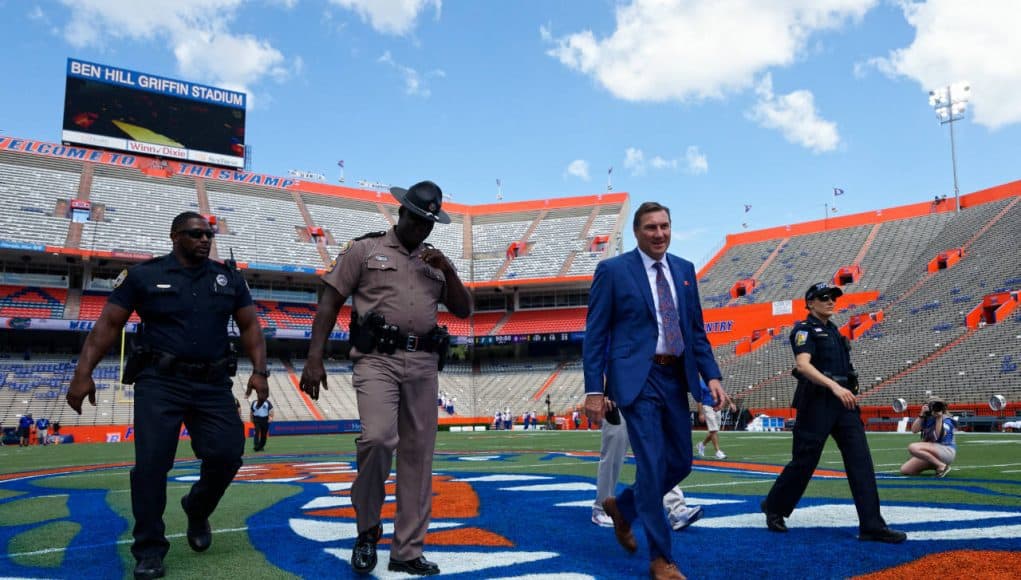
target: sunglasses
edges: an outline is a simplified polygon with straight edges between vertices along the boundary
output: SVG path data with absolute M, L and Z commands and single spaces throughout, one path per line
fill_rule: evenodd
M 832 295 L 822 295 L 824 296 L 819 296 L 815 298 L 817 300 L 821 302 L 836 302 L 836 297 Z
M 193 239 L 199 239 L 205 237 L 211 240 L 215 237 L 215 233 L 213 230 L 197 228 L 195 229 L 183 230 L 179 230 L 178 233 L 184 234 Z

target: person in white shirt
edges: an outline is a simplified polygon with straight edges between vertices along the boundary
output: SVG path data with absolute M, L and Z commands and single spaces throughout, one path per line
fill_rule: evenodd
M 705 457 L 705 444 L 711 442 L 716 451 L 715 455 L 716 459 L 726 459 L 727 455 L 722 450 L 719 443 L 718 432 L 720 430 L 722 411 L 718 411 L 709 406 L 698 403 L 698 417 L 699 421 L 706 424 L 707 430 L 707 435 L 701 442 L 697 443 L 697 454 L 701 457 Z M 729 403 L 729 409 L 731 413 L 736 413 L 736 407 L 732 400 Z
M 613 521 L 606 513 L 603 507 L 603 501 L 614 494 L 626 453 L 630 444 L 625 421 L 611 401 L 612 409 L 604 419 L 601 429 L 601 447 L 597 478 L 597 494 L 592 510 L 591 522 L 602 527 L 613 527 Z M 663 506 L 667 510 L 669 523 L 675 531 L 681 531 L 702 517 L 704 509 L 700 506 L 688 507 L 680 485 L 676 485 L 663 496 Z

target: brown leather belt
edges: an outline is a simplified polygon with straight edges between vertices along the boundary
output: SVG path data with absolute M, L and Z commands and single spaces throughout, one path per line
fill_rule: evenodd
M 653 358 L 653 362 L 658 365 L 667 366 L 672 366 L 677 364 L 680 359 L 681 358 L 675 355 L 665 354 L 655 354 Z

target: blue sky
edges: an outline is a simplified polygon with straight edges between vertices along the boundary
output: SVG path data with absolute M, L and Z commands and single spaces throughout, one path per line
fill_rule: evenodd
M 929 89 L 960 80 L 971 84 L 967 117 L 955 125 L 960 190 L 964 193 L 1018 179 L 1021 154 L 1021 34 L 1021 6 L 1014 1 L 746 0 L 517 1 L 361 0 L 69 0 L 46 2 L 0 0 L 0 30 L 7 52 L 0 95 L 0 131 L 9 136 L 59 141 L 66 59 L 70 57 L 248 92 L 247 142 L 254 147 L 254 171 L 282 175 L 292 168 L 324 173 L 335 183 L 342 158 L 348 185 L 363 180 L 406 186 L 430 178 L 462 204 L 494 202 L 498 177 L 507 201 L 602 193 L 612 165 L 613 190 L 630 192 L 633 207 L 646 200 L 662 201 L 674 210 L 674 252 L 700 262 L 730 233 L 821 218 L 828 203 L 843 214 L 953 195 L 949 135 L 927 103 Z M 846 192 L 834 199 L 834 186 Z

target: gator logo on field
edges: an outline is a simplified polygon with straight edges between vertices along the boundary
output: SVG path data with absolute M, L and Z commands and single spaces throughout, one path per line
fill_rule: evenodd
M 434 463 L 432 518 L 425 540 L 425 556 L 438 563 L 444 576 L 518 578 L 557 577 L 584 578 L 635 577 L 647 575 L 646 540 L 640 524 L 634 526 L 641 557 L 629 556 L 616 544 L 612 531 L 589 523 L 596 490 L 593 478 L 563 475 L 446 472 L 470 467 L 468 463 L 503 461 L 503 456 L 445 456 Z M 767 531 L 757 505 L 761 497 L 725 494 L 688 490 L 688 503 L 705 507 L 705 517 L 694 525 L 673 535 L 675 557 L 698 554 L 683 560 L 684 573 L 698 577 L 731 577 L 718 567 L 728 554 L 742 554 L 742 562 L 761 562 L 765 570 L 785 569 L 784 575 L 805 577 L 851 577 L 863 574 L 892 578 L 912 568 L 916 559 L 953 550 L 962 564 L 987 555 L 977 550 L 1003 550 L 1016 556 L 1021 547 L 1021 514 L 1015 509 L 965 505 L 958 506 L 885 504 L 882 512 L 891 526 L 908 531 L 909 541 L 901 546 L 865 545 L 856 540 L 857 516 L 851 501 L 806 497 L 788 521 L 792 531 L 782 538 Z M 249 519 L 250 538 L 272 564 L 302 577 L 351 576 L 349 561 L 358 530 L 350 492 L 356 474 L 352 462 L 257 465 L 245 468 L 238 480 L 300 483 L 302 492 Z M 391 475 L 382 512 L 384 535 L 379 545 L 379 563 L 374 573 L 385 575 L 396 512 L 396 488 Z M 857 556 L 848 558 L 845 550 L 832 550 L 834 545 L 845 547 Z
M 682 532 L 672 533 L 673 553 L 686 576 L 700 578 L 785 577 L 814 578 L 855 577 L 883 580 L 937 573 L 958 577 L 1014 577 L 1021 564 L 1021 481 L 998 480 L 993 491 L 985 481 L 962 479 L 917 487 L 928 492 L 925 501 L 894 501 L 905 483 L 889 477 L 881 480 L 882 512 L 890 526 L 908 532 L 908 541 L 897 546 L 857 542 L 857 516 L 840 472 L 820 472 L 812 490 L 828 488 L 840 498 L 816 494 L 803 498 L 788 521 L 789 534 L 767 532 L 759 507 L 760 493 L 776 475 L 760 464 L 705 465 L 696 461 L 696 470 L 724 471 L 731 476 L 685 486 L 687 503 L 704 507 L 704 517 Z M 560 452 L 481 455 L 438 454 L 433 464 L 433 510 L 424 555 L 439 564 L 445 578 L 550 578 L 561 579 L 643 577 L 648 574 L 647 542 L 641 524 L 634 525 L 640 552 L 629 556 L 617 545 L 612 530 L 589 523 L 596 484 L 592 476 L 548 474 L 569 455 Z M 209 553 L 231 562 L 239 576 L 354 577 L 348 563 L 358 530 L 349 494 L 355 477 L 351 455 L 277 458 L 276 463 L 246 464 L 213 519 L 214 544 Z M 132 522 L 122 492 L 129 464 L 63 467 L 0 476 L 0 577 L 45 578 L 123 578 L 133 564 L 126 552 Z M 186 548 L 180 514 L 176 526 L 168 526 L 175 572 L 183 578 L 203 568 L 206 555 L 194 555 Z M 382 512 L 384 531 L 375 575 L 388 578 L 387 565 L 398 491 L 391 480 Z M 198 477 L 197 461 L 179 461 L 169 484 L 177 492 Z M 248 541 L 262 556 L 252 559 L 250 550 L 235 558 L 229 551 Z M 243 525 L 229 525 L 231 511 L 250 509 Z M 520 474 L 521 468 L 536 468 L 557 457 L 547 472 Z M 967 503 L 947 503 L 944 498 L 960 498 Z M 262 493 L 254 486 L 278 486 Z M 115 487 L 95 486 L 100 480 Z

